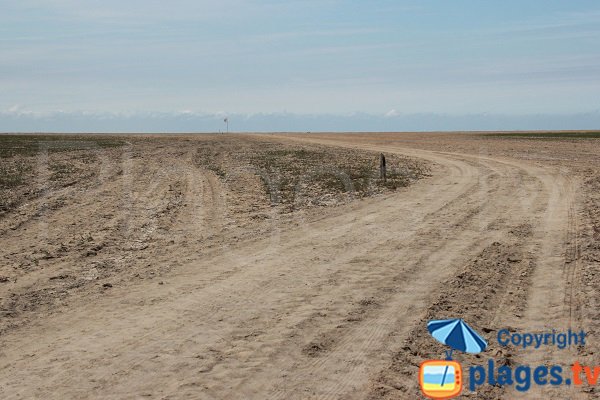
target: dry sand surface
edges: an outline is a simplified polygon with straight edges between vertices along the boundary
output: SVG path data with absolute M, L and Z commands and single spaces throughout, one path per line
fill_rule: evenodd
M 66 140 L 42 138 L 34 150 L 3 154 L 0 228 L 0 399 L 139 399 L 420 399 L 417 375 L 422 360 L 443 358 L 445 348 L 429 336 L 425 326 L 429 319 L 461 317 L 487 337 L 490 348 L 478 356 L 454 354 L 463 365 L 484 364 L 489 357 L 505 365 L 569 364 L 574 360 L 593 365 L 600 350 L 598 304 L 600 285 L 600 202 L 599 139 L 532 138 L 471 134 L 383 134 L 212 135 L 91 137 L 73 139 L 74 149 L 53 150 Z M 550 347 L 534 351 L 499 346 L 494 335 L 505 327 L 517 332 L 580 329 L 588 331 L 588 346 L 562 350 Z M 537 387 L 518 398 L 599 398 L 594 387 Z M 474 393 L 464 390 L 463 398 L 517 398 L 514 389 L 484 386 Z M 380 151 L 388 158 L 389 178 L 385 184 L 376 176 Z

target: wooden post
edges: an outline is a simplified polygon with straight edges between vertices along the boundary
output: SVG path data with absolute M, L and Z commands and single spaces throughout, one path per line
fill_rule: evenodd
M 386 181 L 386 161 L 385 157 L 383 153 L 381 153 L 380 156 L 380 179 L 382 179 L 385 183 Z

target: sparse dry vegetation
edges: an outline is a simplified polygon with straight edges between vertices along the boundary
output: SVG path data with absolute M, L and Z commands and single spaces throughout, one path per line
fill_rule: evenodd
M 246 177 L 241 172 L 247 172 L 256 176 L 262 183 L 265 195 L 272 205 L 280 205 L 289 211 L 307 206 L 337 204 L 352 198 L 360 198 L 408 186 L 411 182 L 429 175 L 429 169 L 425 162 L 387 153 L 387 178 L 385 182 L 379 178 L 379 153 L 335 148 L 316 145 L 295 145 L 278 141 L 258 140 L 241 140 L 237 137 L 228 136 L 206 141 L 198 148 L 195 159 L 198 164 L 212 171 L 230 187 L 242 186 L 246 183 L 239 180 Z
M 112 137 L 73 135 L 0 135 L 0 217 L 18 205 L 37 196 L 46 191 L 70 185 L 83 179 L 89 179 L 98 172 L 97 153 L 120 147 L 125 143 L 123 139 L 119 139 Z
M 0 158 L 6 158 L 16 156 L 34 156 L 44 152 L 51 153 L 109 148 L 118 147 L 124 145 L 124 140 L 110 136 L 88 135 L 12 135 L 4 134 L 0 136 Z

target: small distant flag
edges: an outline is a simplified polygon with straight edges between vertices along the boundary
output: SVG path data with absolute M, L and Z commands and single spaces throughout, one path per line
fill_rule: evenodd
M 224 122 L 227 123 L 228 121 L 228 117 L 226 117 L 225 119 L 224 117 Z

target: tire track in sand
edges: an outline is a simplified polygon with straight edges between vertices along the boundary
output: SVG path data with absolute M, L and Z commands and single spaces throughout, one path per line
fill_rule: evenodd
M 480 248 L 504 233 L 506 227 L 482 233 L 475 220 L 483 214 L 488 223 L 499 222 L 512 207 L 508 200 L 516 169 L 454 155 L 397 148 L 398 152 L 428 158 L 457 174 L 437 177 L 383 199 L 375 199 L 348 206 L 349 214 L 337 214 L 297 229 L 283 228 L 278 246 L 272 246 L 269 240 L 256 240 L 231 246 L 231 254 L 201 256 L 172 276 L 168 285 L 158 287 L 149 282 L 113 291 L 94 304 L 86 304 L 34 329 L 5 337 L 6 351 L 0 365 L 0 386 L 11 396 L 33 397 L 124 398 L 145 395 L 211 398 L 233 397 L 262 398 L 269 395 L 306 398 L 315 395 L 339 398 L 349 395 L 361 398 L 372 372 L 389 361 L 395 347 L 417 322 L 417 318 L 429 305 L 431 291 L 463 265 L 465 259 L 478 253 Z M 310 340 L 323 332 L 322 325 L 336 323 L 353 308 L 336 302 L 339 297 L 360 290 L 360 298 L 388 287 L 395 291 L 368 317 L 345 328 L 338 343 L 320 360 L 289 359 L 290 355 L 300 355 L 305 342 L 286 339 L 286 325 Z M 355 275 L 345 283 L 343 271 L 351 260 L 370 256 L 370 251 L 376 251 L 381 273 L 369 268 L 346 269 Z M 394 259 L 397 254 L 406 255 L 405 271 L 419 266 L 422 277 L 409 277 L 399 282 L 385 282 L 402 272 Z M 489 181 L 490 196 L 479 196 L 480 167 L 505 173 Z M 307 326 L 302 323 L 328 304 L 333 308 L 332 317 Z M 396 335 L 394 339 L 381 348 L 380 339 L 389 334 Z M 357 285 L 363 278 L 374 285 L 388 285 L 377 288 Z M 367 352 L 352 348 L 353 341 L 362 341 Z M 531 187 L 524 192 L 540 193 L 533 182 L 524 182 Z M 314 365 L 328 376 L 309 374 Z M 401 248 L 411 242 L 422 249 L 411 256 L 414 247 Z M 331 287 L 322 281 L 332 277 L 339 281 Z M 520 211 L 508 216 L 519 221 L 525 214 Z M 435 232 L 436 226 L 441 232 L 434 238 L 421 236 Z M 404 323 L 406 331 L 395 331 L 397 325 Z M 455 206 L 444 207 L 456 199 L 461 199 Z M 460 208 L 461 200 L 470 206 Z M 390 239 L 390 231 L 399 237 Z
M 306 246 L 311 241 L 309 237 L 296 238 L 293 232 L 283 238 L 285 244 L 290 248 L 290 252 L 270 254 L 271 261 L 265 261 L 269 263 L 268 267 L 249 258 L 248 248 L 240 251 L 240 257 L 244 258 L 244 263 L 239 266 L 240 273 L 232 275 L 221 283 L 216 282 L 216 287 L 209 291 L 205 290 L 201 292 L 190 291 L 190 285 L 190 281 L 199 279 L 197 268 L 193 268 L 193 272 L 188 275 L 182 274 L 179 284 L 173 286 L 179 286 L 182 291 L 176 289 L 175 293 L 180 293 L 157 309 L 153 309 L 146 306 L 141 310 L 134 307 L 127 307 L 128 303 L 139 297 L 148 296 L 148 289 L 142 285 L 139 290 L 129 291 L 129 295 L 123 295 L 124 299 L 115 291 L 107 302 L 107 308 L 99 307 L 91 307 L 95 310 L 84 310 L 85 314 L 93 313 L 103 326 L 100 338 L 94 341 L 95 345 L 92 349 L 87 348 L 86 353 L 75 355 L 81 351 L 76 349 L 93 339 L 88 334 L 96 336 L 100 333 L 93 330 L 86 334 L 82 332 L 73 335 L 72 330 L 82 329 L 81 322 L 82 318 L 78 315 L 73 316 L 67 321 L 56 321 L 58 327 L 63 327 L 64 332 L 56 338 L 64 344 L 58 347 L 62 349 L 70 349 L 67 354 L 71 353 L 68 359 L 81 360 L 76 363 L 87 359 L 90 363 L 87 368 L 78 366 L 77 371 L 88 371 L 88 373 L 74 375 L 81 381 L 102 381 L 107 378 L 87 374 L 97 366 L 106 367 L 98 361 L 102 357 L 93 349 L 108 349 L 117 354 L 124 354 L 119 359 L 119 364 L 132 366 L 132 370 L 121 373 L 133 373 L 137 370 L 144 371 L 148 364 L 148 360 L 143 349 L 143 342 L 150 340 L 151 347 L 147 348 L 147 354 L 156 351 L 155 345 L 163 349 L 158 351 L 164 352 L 164 344 L 169 342 L 169 335 L 178 336 L 182 334 L 182 327 L 193 328 L 193 322 L 186 320 L 178 321 L 171 316 L 181 315 L 188 318 L 185 314 L 199 305 L 204 306 L 208 312 L 212 312 L 212 307 L 206 307 L 205 301 L 211 300 L 217 304 L 221 301 L 218 293 L 234 293 L 241 290 L 240 295 L 256 292 L 253 282 L 264 289 L 265 278 L 270 285 L 280 286 L 287 281 L 280 279 L 273 280 L 273 272 L 281 268 L 281 257 L 287 259 L 295 252 L 301 253 Z M 355 225 L 352 221 L 358 216 L 350 216 L 344 215 L 339 217 L 340 221 L 333 223 L 329 221 L 321 221 L 315 226 L 314 237 L 316 246 L 321 239 L 326 237 L 334 243 L 339 237 L 353 231 L 348 229 L 348 224 Z M 39 347 L 36 351 L 39 367 L 28 371 L 39 375 L 36 377 L 47 384 L 62 382 L 59 377 L 54 377 L 51 382 L 46 380 L 43 373 L 45 366 L 52 364 L 51 360 L 56 358 L 56 347 L 51 347 L 43 350 Z M 466 173 L 463 177 L 462 185 L 448 185 L 448 194 L 453 195 L 460 194 L 462 190 L 469 189 L 475 177 Z M 158 327 L 149 333 L 138 337 L 133 340 L 127 338 L 123 346 L 116 332 L 122 329 L 127 329 L 132 339 L 137 335 L 131 330 L 133 326 L 135 330 L 147 331 L 149 326 Z M 358 213 L 359 219 L 364 218 L 364 223 L 370 223 L 369 213 L 379 208 L 379 204 L 374 203 L 363 217 Z M 22 346 L 10 346 L 12 355 L 28 353 Z M 117 313 L 121 315 L 117 321 L 112 316 L 115 312 L 113 302 L 118 298 L 120 305 Z M 372 243 L 376 245 L 380 243 L 381 235 L 377 237 L 369 237 L 366 243 Z M 68 375 L 73 373 L 72 367 L 68 367 L 69 363 L 62 365 Z M 446 202 L 447 197 L 443 198 L 438 197 L 436 204 L 443 206 Z M 78 397 L 85 392 L 85 386 L 79 382 Z M 364 253 L 368 248 L 357 247 L 355 256 Z M 135 390 L 140 388 L 131 385 L 131 382 L 127 381 L 126 390 Z M 414 214 L 403 214 L 401 207 L 399 216 L 405 215 L 405 218 L 412 218 Z M 204 331 L 203 341 L 213 335 Z M 296 270 L 299 265 L 290 265 L 289 272 Z M 111 391 L 114 385 L 104 386 L 104 390 Z M 195 354 L 194 349 L 186 349 L 187 353 L 191 355 Z M 394 198 L 390 198 L 387 202 L 389 206 L 393 205 Z M 377 215 L 377 219 L 387 220 L 386 216 Z M 214 264 L 226 269 L 217 259 Z M 54 389 L 66 389 L 63 383 Z M 194 319 L 198 318 L 197 311 L 191 315 Z M 45 334 L 47 343 L 52 335 Z M 116 329 L 115 334 L 109 334 L 109 330 Z M 166 288 L 163 292 L 174 293 Z M 153 288 L 149 291 L 156 293 L 157 289 Z M 89 331 L 91 327 L 87 326 L 83 329 Z M 220 336 L 220 332 L 215 332 L 216 337 Z M 301 269 L 295 274 L 303 274 Z M 431 223 L 435 223 L 435 219 L 431 218 Z M 323 227 L 328 227 L 325 231 L 321 231 Z M 365 207 L 357 207 L 360 211 Z M 156 332 L 161 339 L 155 337 Z M 343 248 L 339 250 L 348 252 Z M 250 287 L 247 283 L 253 283 Z M 337 233 L 331 235 L 332 231 Z M 39 386 L 33 384 L 34 388 Z M 243 265 L 247 266 L 242 270 Z M 423 211 L 427 211 L 426 206 Z M 319 279 L 316 275 L 314 279 Z M 65 338 L 75 338 L 75 340 Z M 71 379 L 67 377 L 67 382 Z M 257 250 L 261 251 L 260 246 Z M 155 382 L 159 383 L 160 379 Z

